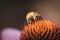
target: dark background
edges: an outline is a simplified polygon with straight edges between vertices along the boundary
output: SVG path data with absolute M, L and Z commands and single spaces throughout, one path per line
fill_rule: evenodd
M 20 30 L 24 28 L 23 24 L 24 26 L 24 23 L 26 14 L 31 11 L 36 11 L 37 12 L 45 19 L 53 21 L 60 25 L 60 1 L 54 0 L 0 0 L 0 30 L 4 29 L 2 28 L 11 27 L 16 28 Z

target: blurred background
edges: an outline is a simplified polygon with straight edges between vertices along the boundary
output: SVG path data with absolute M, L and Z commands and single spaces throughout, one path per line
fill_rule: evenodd
M 16 28 L 20 30 L 22 30 L 24 27 L 24 23 L 26 14 L 31 11 L 33 11 L 37 12 L 45 19 L 53 21 L 60 25 L 60 1 L 58 0 L 0 0 L 0 30 L 2 30 L 4 28 L 9 27 Z

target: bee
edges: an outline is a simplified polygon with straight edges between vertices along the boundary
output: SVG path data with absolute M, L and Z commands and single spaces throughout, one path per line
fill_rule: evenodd
M 29 12 L 26 16 L 27 23 L 30 23 L 36 20 L 42 20 L 42 17 L 36 12 Z

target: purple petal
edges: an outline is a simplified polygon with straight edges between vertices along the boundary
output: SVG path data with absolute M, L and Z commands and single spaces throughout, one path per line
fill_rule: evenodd
M 20 33 L 22 32 L 16 29 L 11 28 L 7 28 L 3 30 L 1 36 L 2 40 L 21 40 L 19 39 L 20 37 Z

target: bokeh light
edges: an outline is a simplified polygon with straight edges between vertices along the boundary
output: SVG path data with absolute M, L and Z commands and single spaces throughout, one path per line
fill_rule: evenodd
M 20 40 L 19 38 L 20 36 L 20 32 L 22 32 L 16 29 L 10 28 L 4 28 L 6 29 L 2 30 L 1 35 L 1 39 L 4 40 Z

